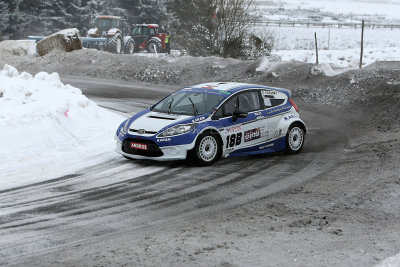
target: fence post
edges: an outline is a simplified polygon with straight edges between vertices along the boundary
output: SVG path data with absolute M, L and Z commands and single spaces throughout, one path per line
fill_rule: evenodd
M 329 26 L 328 33 L 328 50 L 330 50 L 330 28 Z
M 318 65 L 319 64 L 318 55 L 318 48 L 317 39 L 317 35 L 315 31 L 315 42 L 316 56 L 316 64 Z
M 362 20 L 362 26 L 361 41 L 361 47 L 360 62 L 359 67 L 361 70 L 362 66 L 363 52 L 363 47 L 364 31 L 364 20 Z

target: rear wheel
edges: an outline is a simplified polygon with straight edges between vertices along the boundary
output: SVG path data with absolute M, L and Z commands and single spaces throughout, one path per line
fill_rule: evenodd
M 107 39 L 107 51 L 111 52 L 112 53 L 120 54 L 122 51 L 122 47 L 123 41 L 122 43 L 122 38 L 121 34 L 117 33 L 114 36 Z
M 218 138 L 215 134 L 211 133 L 204 133 L 199 136 L 194 149 L 192 152 L 193 152 L 193 156 L 199 166 L 207 166 L 211 165 L 217 161 L 220 158 L 221 154 L 222 147 L 221 146 Z
M 161 48 L 161 44 L 158 42 L 154 40 L 152 40 L 148 42 L 146 46 L 146 50 L 150 53 L 152 53 L 159 52 Z
M 289 154 L 295 154 L 300 152 L 304 144 L 305 134 L 305 132 L 303 128 L 300 124 L 296 123 L 290 126 L 287 133 L 286 138 L 286 153 Z

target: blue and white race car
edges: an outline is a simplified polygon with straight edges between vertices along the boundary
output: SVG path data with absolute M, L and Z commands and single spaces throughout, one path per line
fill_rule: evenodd
M 184 159 L 191 155 L 201 166 L 214 164 L 220 157 L 231 157 L 283 151 L 289 154 L 299 153 L 303 146 L 306 132 L 306 125 L 299 117 L 298 109 L 291 99 L 291 94 L 289 90 L 258 85 L 227 82 L 201 84 L 178 90 L 151 107 L 136 114 L 122 123 L 118 128 L 116 134 L 117 147 L 116 151 L 126 157 L 133 159 L 173 160 Z

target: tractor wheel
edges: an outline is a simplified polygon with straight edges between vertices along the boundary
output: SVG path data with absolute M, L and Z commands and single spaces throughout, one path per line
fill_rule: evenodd
M 107 39 L 107 51 L 111 52 L 112 53 L 120 54 L 122 52 L 122 48 L 123 44 L 122 37 L 120 33 L 116 33 L 114 36 Z
M 155 40 L 151 40 L 147 43 L 146 48 L 146 49 L 149 53 L 153 53 L 158 52 L 161 50 L 161 43 Z
M 124 53 L 127 54 L 132 54 L 134 53 L 135 43 L 133 39 L 129 39 L 125 45 L 124 48 Z

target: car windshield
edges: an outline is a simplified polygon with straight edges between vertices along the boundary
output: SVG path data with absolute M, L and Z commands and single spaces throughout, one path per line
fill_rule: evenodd
M 132 35 L 138 35 L 142 34 L 141 27 L 137 26 L 133 28 L 132 31 Z
M 97 27 L 100 31 L 105 31 L 110 29 L 111 27 L 111 19 L 105 18 L 102 19 L 98 18 L 95 23 Z
M 186 115 L 197 115 L 209 113 L 224 97 L 220 95 L 201 92 L 177 92 L 169 96 L 154 106 L 152 110 L 158 112 L 175 114 Z

